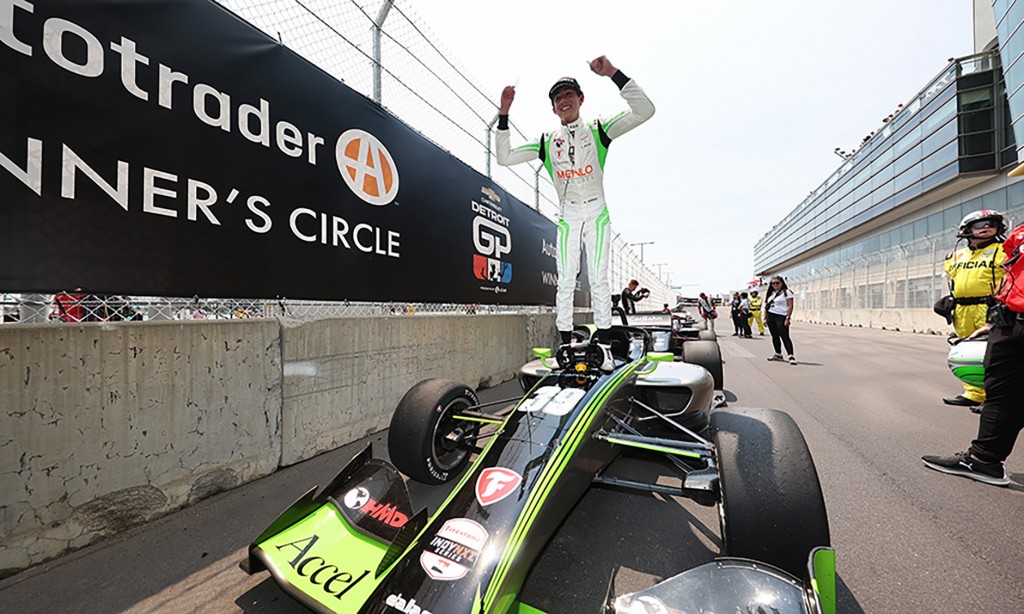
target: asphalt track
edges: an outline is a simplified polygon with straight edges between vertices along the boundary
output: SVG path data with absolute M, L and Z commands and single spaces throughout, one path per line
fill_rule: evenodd
M 797 324 L 793 327 L 799 366 L 765 361 L 771 350 L 768 337 L 720 337 L 729 405 L 772 407 L 788 411 L 802 428 L 817 465 L 827 504 L 839 572 L 839 612 L 1024 613 L 1024 443 L 1007 462 L 1013 485 L 999 488 L 924 469 L 920 455 L 963 450 L 976 432 L 978 418 L 965 409 L 942 405 L 940 397 L 959 390 L 944 364 L 946 343 L 941 337 L 886 331 Z M 236 567 L 249 541 L 310 485 L 326 483 L 364 442 L 358 442 L 237 489 L 0 582 L 0 612 L 194 612 L 305 613 L 264 574 L 249 577 Z M 619 582 L 634 590 L 713 558 L 719 550 L 717 511 L 686 501 L 595 487 L 583 498 L 536 565 L 522 593 L 526 602 L 553 613 L 597 612 L 612 570 L 621 569 Z M 446 490 L 411 484 L 413 502 L 436 509 Z M 509 398 L 519 391 L 512 382 L 484 392 L 485 399 Z M 384 433 L 371 437 L 377 456 L 386 455 Z M 650 469 L 626 462 L 620 470 L 640 476 Z

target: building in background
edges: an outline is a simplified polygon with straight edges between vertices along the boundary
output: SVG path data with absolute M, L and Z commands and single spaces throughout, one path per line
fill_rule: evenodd
M 930 311 L 934 302 L 948 291 L 942 265 L 962 216 L 979 209 L 994 209 L 1008 214 L 1011 223 L 1024 222 L 1024 185 L 1009 173 L 1018 167 L 1018 144 L 1024 143 L 1024 95 L 1019 91 L 1024 83 L 1024 35 L 1018 31 L 1024 19 L 1024 0 L 974 0 L 975 55 L 952 60 L 910 100 L 900 107 L 853 153 L 838 152 L 846 158 L 839 168 L 755 244 L 754 267 L 759 278 L 781 274 L 798 293 L 802 319 L 830 323 L 916 330 L 945 330 L 945 322 Z

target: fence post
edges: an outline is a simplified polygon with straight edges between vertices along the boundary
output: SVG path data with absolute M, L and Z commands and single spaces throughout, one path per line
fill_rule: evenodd
M 545 167 L 541 166 L 538 166 L 535 171 L 535 210 L 539 212 L 540 210 L 540 195 L 539 178 L 541 169 Z
M 486 142 L 486 175 L 489 179 L 492 177 L 491 162 L 491 133 L 499 118 L 499 114 L 495 114 L 494 118 L 487 124 L 485 140 Z
M 373 57 L 374 61 L 373 68 L 373 100 L 380 105 L 382 96 L 381 85 L 381 29 L 394 0 L 385 0 L 376 18 L 373 23 Z

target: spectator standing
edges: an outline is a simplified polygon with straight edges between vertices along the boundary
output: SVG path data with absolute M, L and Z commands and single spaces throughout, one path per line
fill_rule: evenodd
M 739 309 L 741 301 L 740 296 L 738 292 L 734 292 L 730 305 L 730 314 L 734 327 L 734 332 L 732 336 L 740 336 L 741 326 L 739 322 Z
M 1002 247 L 1008 255 L 1003 265 L 1006 275 L 995 295 L 995 303 L 989 311 L 988 322 L 969 337 L 976 337 L 988 332 L 984 366 L 984 387 L 987 397 L 981 409 L 977 436 L 966 451 L 949 456 L 925 456 L 921 458 L 927 467 L 942 472 L 965 477 L 993 485 L 1007 486 L 1010 482 L 1003 463 L 1011 452 L 1024 425 L 1024 406 L 1020 403 L 1024 395 L 1024 262 L 1021 258 L 1021 245 L 1024 241 L 1024 224 L 1012 230 Z
M 707 297 L 706 293 L 702 292 L 699 294 L 698 305 L 698 311 L 701 316 L 706 322 L 707 330 L 714 331 L 714 322 L 717 317 L 717 312 L 711 300 Z
M 966 215 L 958 226 L 957 238 L 968 240 L 968 245 L 947 255 L 944 269 L 948 277 L 954 304 L 953 323 L 955 334 L 961 338 L 968 336 L 985 324 L 987 309 L 993 301 L 992 297 L 1005 274 L 1001 266 L 1005 258 L 1002 242 L 1007 230 L 1004 218 L 1000 213 L 990 210 L 979 210 Z M 985 389 L 964 382 L 962 394 L 942 399 L 945 404 L 971 407 L 977 414 L 981 411 L 978 407 L 985 402 Z
M 790 336 L 791 317 L 793 312 L 795 295 L 788 287 L 781 276 L 775 276 L 771 279 L 766 297 L 764 310 L 769 331 L 771 335 L 775 354 L 767 359 L 771 361 L 784 361 L 781 351 L 783 346 L 788 354 L 788 360 L 791 365 L 798 364 L 794 356 L 793 346 Z
M 741 292 L 740 296 L 739 319 L 741 337 L 746 338 L 752 338 L 750 323 L 750 304 L 747 292 Z

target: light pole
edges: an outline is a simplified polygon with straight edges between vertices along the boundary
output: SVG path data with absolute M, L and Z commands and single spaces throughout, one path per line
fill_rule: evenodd
M 636 246 L 639 245 L 640 247 L 641 255 L 640 253 L 642 263 L 644 259 L 643 253 L 644 254 L 643 246 L 650 244 L 653 244 L 653 241 L 649 241 L 647 242 L 629 243 L 628 245 L 632 246 Z
M 663 266 L 667 266 L 667 263 L 655 263 L 649 266 L 654 266 L 658 267 L 658 271 L 657 274 L 659 282 L 663 281 L 662 280 L 661 275 L 661 267 Z

